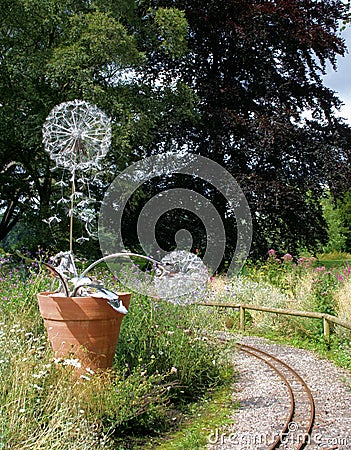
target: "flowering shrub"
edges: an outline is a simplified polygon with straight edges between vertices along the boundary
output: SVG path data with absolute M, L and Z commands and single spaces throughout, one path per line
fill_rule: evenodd
M 315 311 L 324 312 L 330 314 L 335 315 L 338 308 L 336 302 L 337 293 L 350 278 L 351 268 L 347 262 L 344 268 L 335 268 L 328 271 L 325 266 L 316 267 L 314 271 L 313 290 Z
M 308 258 L 304 257 L 295 260 L 291 254 L 286 253 L 280 257 L 274 249 L 270 249 L 267 253 L 267 259 L 263 263 L 259 261 L 254 264 L 248 264 L 247 269 L 247 275 L 252 279 L 258 282 L 264 282 L 274 286 L 290 295 L 295 295 L 295 287 L 301 274 L 312 267 L 315 262 L 315 258 L 311 257 Z

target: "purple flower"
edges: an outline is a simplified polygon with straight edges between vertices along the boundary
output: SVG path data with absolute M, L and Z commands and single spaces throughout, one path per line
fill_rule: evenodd
M 341 276 L 343 275 L 336 274 L 336 277 L 338 281 L 343 282 L 344 280 L 345 279 Z
M 292 255 L 288 253 L 287 253 L 281 258 L 285 261 L 292 261 L 293 259 Z
M 268 249 L 268 256 L 276 256 L 276 251 L 274 249 L 270 249 L 269 251 Z

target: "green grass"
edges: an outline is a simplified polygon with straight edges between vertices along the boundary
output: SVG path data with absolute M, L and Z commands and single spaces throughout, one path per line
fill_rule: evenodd
M 272 342 L 284 345 L 290 345 L 294 347 L 312 351 L 318 354 L 323 358 L 333 361 L 336 365 L 351 371 L 351 360 L 350 341 L 341 341 L 337 336 L 333 335 L 330 344 L 327 344 L 323 336 L 314 339 L 298 334 L 283 334 L 285 333 L 278 334 L 275 330 L 250 327 L 252 328 L 247 328 L 243 335 L 248 336 L 256 336 L 266 338 Z M 236 328 L 233 332 L 238 332 Z
M 169 433 L 162 439 L 155 440 L 144 447 L 147 450 L 151 449 L 164 450 L 184 450 L 182 449 L 192 450 L 205 449 L 210 437 L 214 435 L 217 429 L 226 430 L 229 425 L 233 423 L 233 417 L 238 406 L 233 397 L 234 384 L 230 384 L 218 390 L 200 402 L 193 405 L 185 415 L 181 418 L 176 431 Z

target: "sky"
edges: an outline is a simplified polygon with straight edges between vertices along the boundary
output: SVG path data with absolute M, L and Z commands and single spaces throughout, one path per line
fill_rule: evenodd
M 327 74 L 324 78 L 324 84 L 328 87 L 337 92 L 339 97 L 344 104 L 341 108 L 339 115 L 347 120 L 348 124 L 351 124 L 351 28 L 350 24 L 342 34 L 342 37 L 345 39 L 348 50 L 344 57 L 337 58 L 337 72 L 333 71 L 332 68 L 328 69 Z

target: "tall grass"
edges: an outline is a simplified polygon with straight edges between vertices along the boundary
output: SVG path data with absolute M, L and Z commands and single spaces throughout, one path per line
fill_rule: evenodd
M 0 442 L 0 448 L 14 450 L 31 449 L 69 449 L 124 448 L 123 443 L 131 437 L 145 438 L 163 431 L 173 423 L 172 411 L 189 401 L 197 399 L 209 389 L 223 383 L 231 369 L 221 349 L 204 336 L 209 321 L 194 307 L 181 307 L 162 302 L 155 302 L 143 296 L 133 295 L 130 310 L 123 322 L 113 369 L 101 375 L 88 372 L 78 379 L 69 359 L 60 362 L 54 361 L 37 305 L 36 293 L 49 287 L 46 276 L 37 276 L 38 269 L 15 268 L 12 264 L 3 262 L 0 268 Z
M 71 449 L 120 449 L 142 447 L 150 438 L 169 429 L 176 418 L 177 410 L 188 403 L 199 399 L 205 392 L 226 382 L 233 372 L 225 350 L 212 337 L 217 330 L 238 330 L 239 321 L 238 312 L 231 309 L 216 309 L 204 306 L 191 305 L 183 307 L 133 294 L 130 309 L 123 321 L 113 369 L 102 374 L 93 374 L 88 371 L 82 378 L 77 378 L 70 360 L 55 363 L 38 309 L 36 293 L 50 288 L 47 277 L 39 273 L 37 267 L 27 268 L 0 259 L 0 449 L 28 450 Z M 245 275 L 231 278 L 217 277 L 212 281 L 204 299 L 222 302 L 245 303 L 284 308 L 327 312 L 351 321 L 351 280 L 349 266 L 330 270 L 316 265 L 314 260 L 306 258 L 295 261 L 289 256 L 270 255 L 266 262 L 247 265 Z M 247 330 L 262 333 L 269 332 L 281 337 L 298 337 L 316 342 L 322 340 L 322 325 L 320 321 L 256 312 L 248 314 Z M 350 361 L 350 333 L 338 330 L 334 334 L 335 352 L 341 353 L 345 361 Z M 118 289 L 113 276 L 102 270 L 96 274 L 110 289 Z
M 336 309 L 339 317 L 350 322 L 351 322 L 351 279 L 348 279 L 336 293 L 335 295 L 336 303 Z
M 348 320 L 351 319 L 350 309 L 351 271 L 350 266 L 344 261 L 344 265 L 329 269 L 324 266 L 318 266 L 315 258 L 305 257 L 294 260 L 291 255 L 287 254 L 280 257 L 272 250 L 265 262 L 248 263 L 245 269 L 245 276 L 234 277 L 230 279 L 222 278 L 213 280 L 211 296 L 213 300 L 236 303 L 253 304 L 275 308 L 279 308 L 321 312 L 339 316 Z M 247 316 L 247 330 L 254 332 L 274 332 L 277 336 L 296 337 L 317 342 L 323 342 L 323 325 L 321 320 L 271 314 L 262 312 L 248 311 Z M 239 322 L 238 313 L 228 309 L 217 313 L 224 326 L 236 330 Z M 335 336 L 349 340 L 351 334 L 337 327 Z

